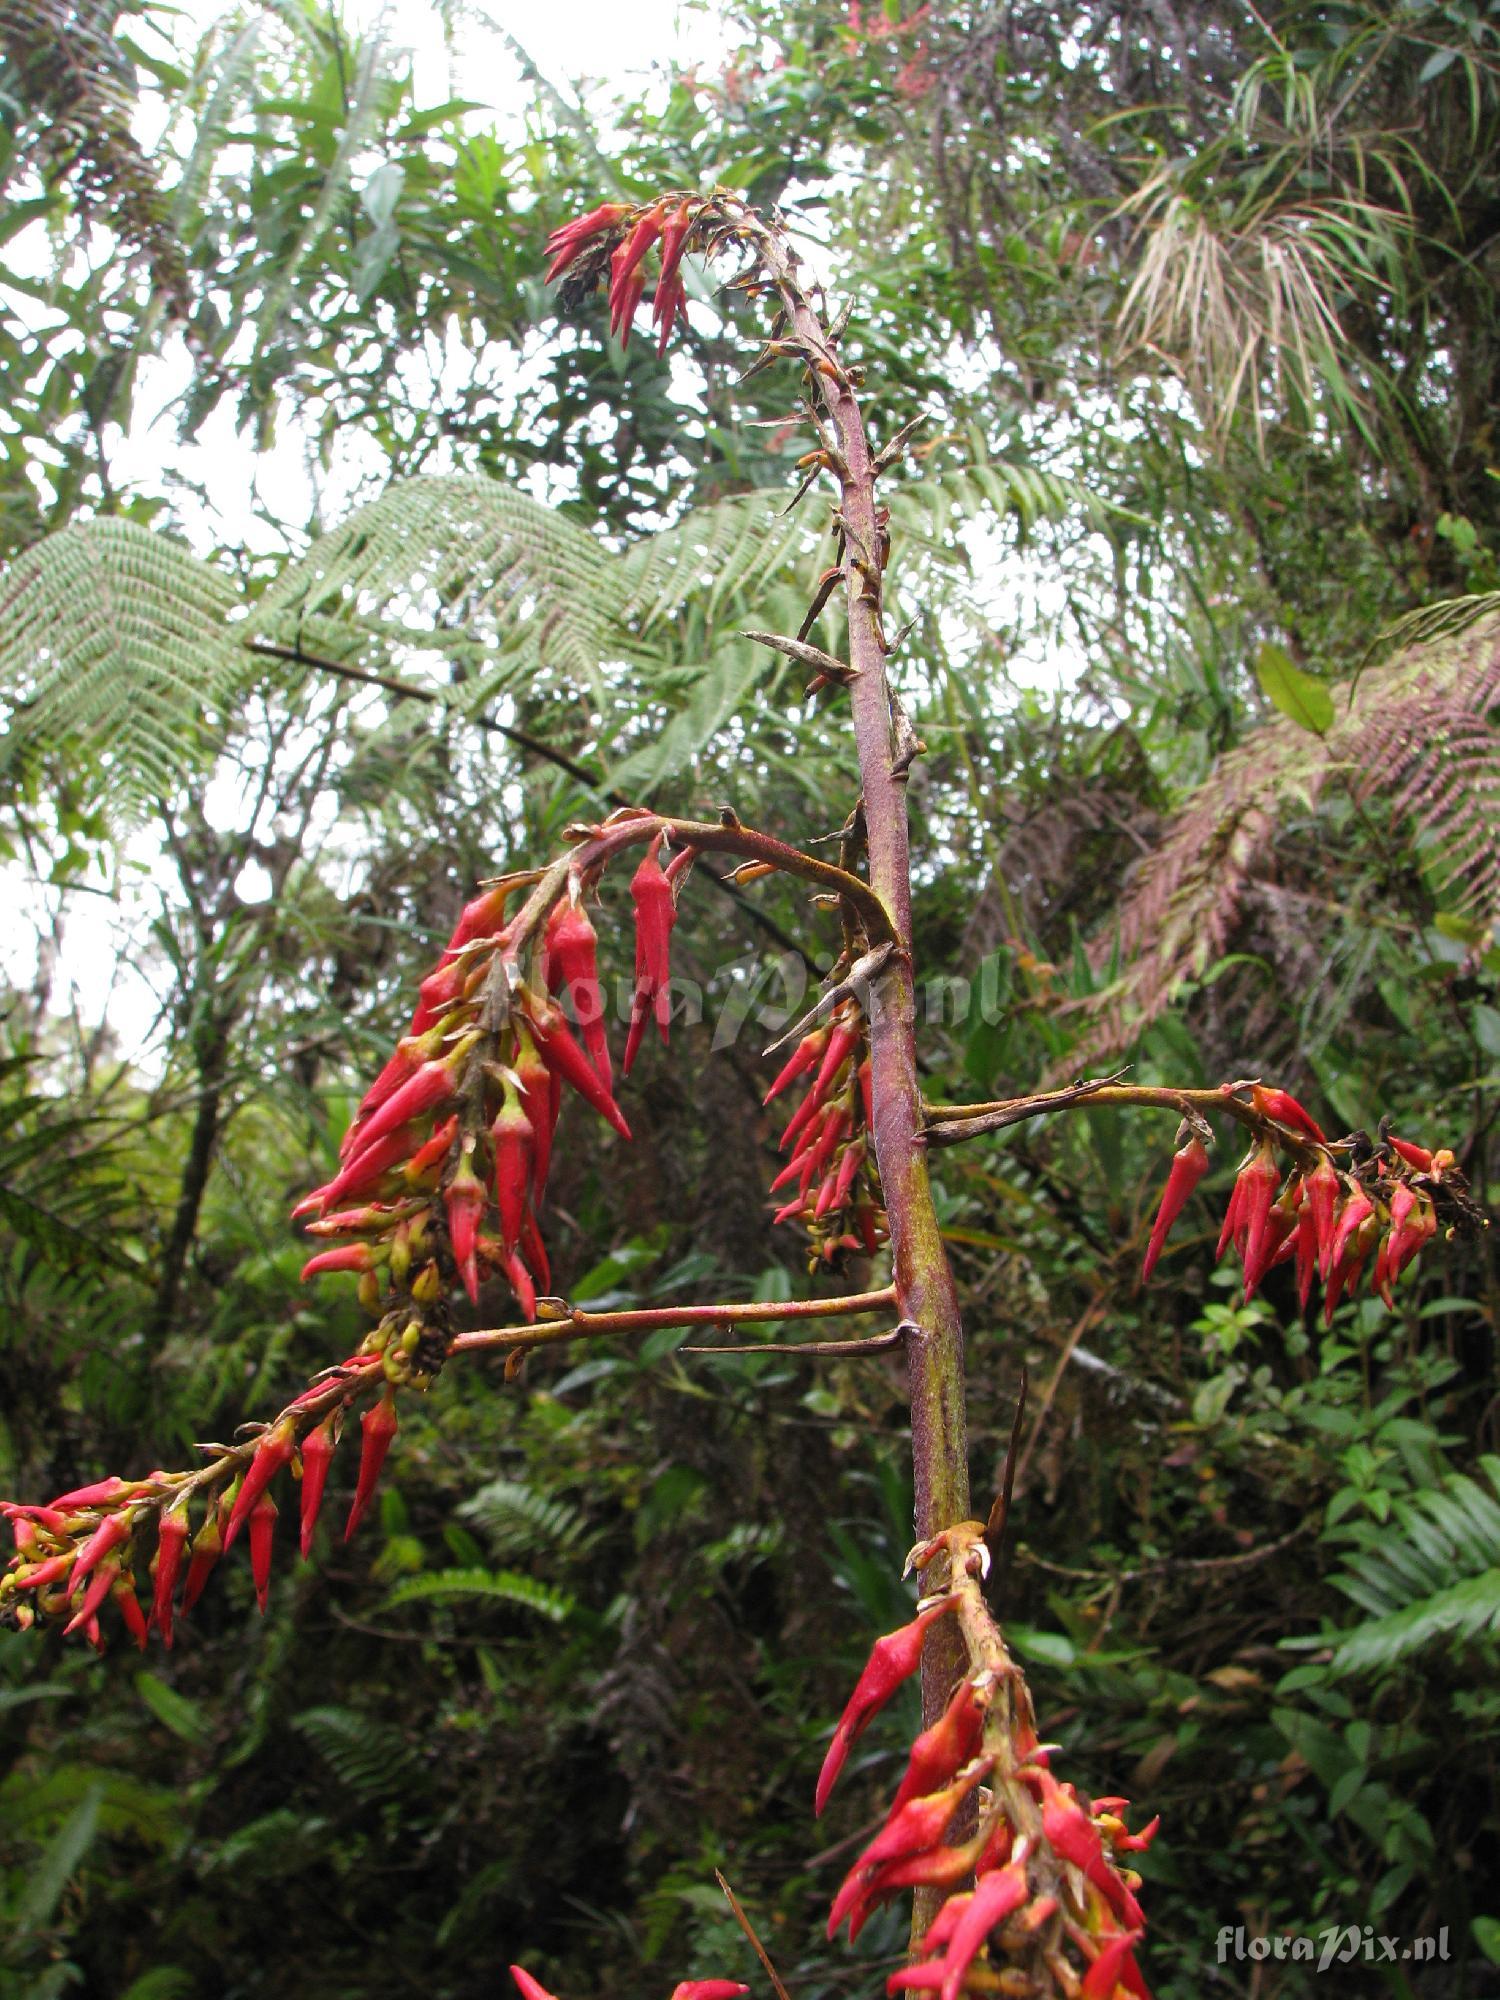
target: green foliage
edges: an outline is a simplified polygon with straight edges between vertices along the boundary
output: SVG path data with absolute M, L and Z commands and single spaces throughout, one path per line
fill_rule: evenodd
M 1395 1501 L 1385 1523 L 1362 1525 L 1356 1546 L 1334 1583 L 1369 1615 L 1362 1624 L 1340 1636 L 1331 1666 L 1335 1674 L 1385 1672 L 1407 1663 L 1414 1655 L 1440 1644 L 1451 1651 L 1500 1634 L 1500 1503 L 1472 1478 L 1455 1473 L 1438 1486 Z M 1479 1464 L 1496 1492 L 1500 1494 L 1500 1460 L 1485 1456 Z

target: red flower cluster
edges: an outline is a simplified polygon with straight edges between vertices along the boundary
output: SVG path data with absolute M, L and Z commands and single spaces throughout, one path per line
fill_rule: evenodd
M 218 1562 L 245 1528 L 258 1607 L 267 1609 L 277 1509 L 269 1489 L 287 1466 L 301 1479 L 301 1550 L 308 1556 L 347 1402 L 339 1399 L 326 1415 L 290 1406 L 253 1444 L 195 1474 L 158 1472 L 134 1483 L 112 1477 L 62 1495 L 44 1506 L 4 1505 L 0 1511 L 11 1523 L 17 1555 L 0 1583 L 0 1609 L 15 1626 L 30 1627 L 38 1615 L 63 1623 L 65 1637 L 80 1631 L 99 1651 L 106 1643 L 99 1614 L 111 1607 L 142 1649 L 153 1625 L 168 1648 L 173 1644 L 175 1616 L 191 1611 Z M 387 1387 L 366 1410 L 356 1491 L 344 1533 L 349 1540 L 370 1505 L 397 1422 L 392 1391 Z M 137 1592 L 138 1542 L 155 1526 L 157 1547 L 150 1563 L 151 1610 L 143 1610 Z M 333 1373 L 356 1394 L 379 1370 L 371 1360 L 356 1356 Z M 191 1507 L 201 1494 L 206 1508 L 196 1535 L 191 1534 Z M 328 1383 L 321 1383 L 297 1401 L 328 1400 Z
M 659 330 L 658 353 L 664 353 L 676 322 L 687 318 L 687 301 L 680 265 L 696 220 L 692 197 L 668 196 L 634 210 L 623 204 L 607 203 L 552 232 L 547 247 L 551 260 L 546 276 L 549 283 L 576 266 L 576 275 L 569 283 L 576 297 L 591 290 L 603 275 L 607 259 L 611 331 L 627 345 L 632 323 L 645 289 L 644 261 L 652 247 L 660 244 L 660 268 L 654 295 L 652 322 Z
M 1373 1143 L 1361 1134 L 1331 1144 L 1303 1106 L 1285 1091 L 1254 1085 L 1250 1097 L 1259 1121 L 1255 1140 L 1237 1172 L 1216 1250 L 1219 1257 L 1232 1245 L 1242 1263 L 1246 1301 L 1276 1265 L 1295 1259 L 1299 1303 L 1306 1309 L 1315 1272 L 1325 1286 L 1325 1323 L 1330 1322 L 1339 1301 L 1356 1290 L 1374 1253 L 1371 1288 L 1391 1306 L 1396 1278 L 1438 1231 L 1440 1207 L 1457 1223 L 1470 1219 L 1465 1184 L 1450 1149 L 1434 1151 L 1388 1135 Z M 1208 1166 L 1208 1152 L 1195 1131 L 1175 1153 L 1143 1262 L 1142 1281 L 1150 1276 L 1170 1230 Z M 1292 1165 L 1284 1178 L 1277 1152 L 1290 1153 Z M 1334 1152 L 1346 1157 L 1346 1166 L 1335 1165 Z
M 870 1058 L 866 1025 L 858 1004 L 852 997 L 841 1003 L 828 1024 L 804 1036 L 766 1094 L 766 1105 L 800 1077 L 811 1076 L 810 1085 L 782 1135 L 779 1149 L 794 1148 L 791 1158 L 770 1185 L 772 1193 L 796 1190 L 774 1216 L 775 1223 L 799 1218 L 813 1238 L 815 1260 L 830 1261 L 842 1250 L 861 1250 L 873 1255 L 887 1234 L 873 1154 Z
M 298 1204 L 294 1216 L 316 1211 L 309 1233 L 352 1239 L 310 1258 L 302 1274 L 348 1269 L 361 1273 L 361 1299 L 380 1320 L 363 1351 L 382 1354 L 390 1381 L 423 1386 L 442 1356 L 423 1351 L 436 1309 L 456 1279 L 475 1301 L 482 1276 L 504 1274 L 527 1320 L 535 1317 L 537 1289 L 550 1289 L 550 1267 L 538 1224 L 564 1086 L 571 1088 L 628 1140 L 630 1131 L 616 1105 L 595 958 L 596 940 L 576 875 L 551 911 L 527 980 L 502 917 L 517 881 L 499 883 L 467 905 L 437 966 L 423 982 L 410 1029 L 362 1101 L 346 1133 L 337 1176 Z M 584 1045 L 553 994 L 566 993 Z M 336 1206 L 358 1196 L 358 1208 Z
M 882 1827 L 854 1862 L 834 1899 L 828 1923 L 829 1938 L 847 1921 L 851 1942 L 880 1903 L 918 1885 L 948 1893 L 923 1940 L 924 1961 L 889 1976 L 887 1993 L 930 1992 L 955 2000 L 983 1963 L 981 1990 L 1010 1991 L 996 1976 L 1018 1981 L 1013 1990 L 1116 2000 L 1118 1995 L 1149 1996 L 1133 1954 L 1145 1924 L 1136 1894 L 1140 1881 L 1121 1859 L 1146 1848 L 1157 1822 L 1131 1836 L 1120 1816 L 1125 1801 L 1112 1798 L 1086 1803 L 1050 1772 L 1050 1750 L 1038 1742 L 1025 1683 L 988 1612 L 979 1587 L 987 1560 L 981 1524 L 968 1521 L 913 1552 L 919 1568 L 946 1552 L 953 1581 L 945 1592 L 927 1601 L 910 1624 L 878 1640 L 834 1734 L 818 1783 L 814 1807 L 821 1812 L 853 1741 L 919 1664 L 926 1632 L 938 1619 L 957 1617 L 970 1662 L 942 1715 L 916 1738 Z

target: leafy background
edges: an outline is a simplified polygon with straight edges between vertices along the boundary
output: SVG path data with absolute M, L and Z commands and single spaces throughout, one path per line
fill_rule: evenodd
M 525 64 L 522 113 L 422 100 L 397 50 L 310 5 L 245 9 L 195 35 L 163 7 L 24 3 L 0 27 L 3 790 L 11 906 L 38 919 L 36 962 L 6 991 L 0 1076 L 0 1488 L 33 1495 L 166 1461 L 263 1408 L 339 1348 L 356 1318 L 338 1286 L 301 1291 L 286 1207 L 312 1180 L 469 884 L 618 792 L 822 835 L 842 816 L 853 768 L 841 717 L 737 632 L 793 619 L 819 566 L 820 500 L 782 515 L 798 443 L 774 374 L 736 386 L 755 333 L 705 279 L 682 361 L 557 322 L 538 277 L 547 229 L 596 200 L 721 179 L 796 210 L 868 372 L 878 429 L 925 417 L 916 458 L 891 492 L 903 691 L 928 749 L 913 778 L 921 964 L 969 981 L 924 1028 L 930 1094 L 986 1098 L 1122 1057 L 1144 1081 L 1273 1074 L 1338 1131 L 1377 1121 L 1450 1142 L 1488 1199 L 1500 1057 L 1495 409 L 1500 24 L 1481 3 L 1216 5 L 851 7 L 749 1 L 725 11 L 725 61 L 579 99 Z M 873 1631 L 899 1620 L 910 1511 L 902 1382 L 887 1363 L 686 1356 L 673 1335 L 536 1363 L 521 1387 L 457 1366 L 404 1432 L 375 1533 L 283 1562 L 264 1622 L 237 1570 L 210 1592 L 172 1655 L 105 1659 L 0 1634 L 0 1993 L 491 1995 L 517 1955 L 565 1996 L 662 1993 L 680 1975 L 750 1971 L 711 1874 L 730 1876 L 799 1999 L 874 1990 L 903 1943 L 894 1911 L 849 1955 L 821 1943 L 821 1912 L 899 1757 L 901 1718 L 870 1734 L 846 1795 L 816 1828 L 808 1807 L 821 1740 Z M 1494 1242 L 1442 1246 L 1397 1299 L 1304 1319 L 1285 1288 L 1246 1308 L 1211 1259 L 1227 1156 L 1147 1296 L 1134 1278 L 1171 1132 L 1098 1112 L 941 1155 L 941 1212 L 966 1303 L 975 1492 L 992 1492 L 1028 1369 L 1005 1613 L 1069 1772 L 1164 1819 L 1146 1866 L 1159 1992 L 1475 1994 L 1500 1991 L 1495 1741 L 1500 1535 Z M 632 1155 L 570 1129 L 555 1174 L 559 1285 L 594 1303 L 801 1293 L 799 1253 L 765 1226 L 772 1143 L 753 1036 L 711 1049 L 713 1023 L 792 941 L 826 964 L 826 922 L 772 884 L 734 899 L 703 889 L 678 934 L 708 1013 L 641 1064 Z M 199 495 L 130 477 L 133 413 L 168 359 L 184 438 L 230 419 L 267 459 L 310 439 L 336 491 L 306 519 L 258 503 L 254 537 L 215 536 Z M 1447 1933 L 1439 1967 L 1216 1963 L 1217 1933 L 1367 1924 L 1403 1938 Z M 132 1039 L 70 1001 L 65 947 L 111 911 L 151 1008 Z

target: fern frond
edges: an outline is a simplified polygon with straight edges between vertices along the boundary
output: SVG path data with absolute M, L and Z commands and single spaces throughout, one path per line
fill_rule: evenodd
M 1494 1493 L 1464 1475 L 1451 1476 L 1441 1485 L 1395 1503 L 1392 1521 L 1375 1533 L 1333 1581 L 1371 1616 L 1340 1638 L 1331 1665 L 1336 1674 L 1389 1671 L 1440 1642 L 1450 1651 L 1478 1640 L 1500 1638 L 1500 1458 L 1489 1455 L 1480 1462 Z
M 1068 1057 L 1090 1062 L 1124 1047 L 1168 1006 L 1179 989 L 1223 955 L 1238 919 L 1246 883 L 1272 847 L 1284 808 L 1313 809 L 1330 777 L 1345 777 L 1365 805 L 1381 804 L 1394 821 L 1407 825 L 1416 854 L 1454 909 L 1483 925 L 1500 926 L 1500 613 L 1494 611 L 1473 621 L 1459 637 L 1415 646 L 1359 676 L 1327 736 L 1318 739 L 1284 716 L 1268 721 L 1222 760 L 1168 827 L 1159 847 L 1134 873 L 1120 910 L 1117 930 L 1102 949 L 1118 953 L 1122 972 L 1078 1006 L 1094 1017 L 1081 1049 Z
M 490 1571 L 480 1568 L 443 1570 L 403 1581 L 385 1600 L 385 1610 L 414 1602 L 459 1598 L 497 1599 L 523 1606 L 558 1624 L 565 1621 L 573 1612 L 576 1601 L 570 1593 L 539 1582 L 533 1578 L 510 1570 Z
M 487 1483 L 456 1509 L 461 1517 L 478 1522 L 498 1551 L 529 1551 L 542 1543 L 560 1551 L 575 1548 L 584 1535 L 587 1521 L 580 1506 L 512 1480 L 499 1479 Z
M 344 1785 L 361 1798 L 372 1799 L 401 1791 L 415 1760 L 411 1745 L 399 1729 L 347 1708 L 330 1705 L 304 1711 L 292 1719 L 291 1726 L 306 1737 Z

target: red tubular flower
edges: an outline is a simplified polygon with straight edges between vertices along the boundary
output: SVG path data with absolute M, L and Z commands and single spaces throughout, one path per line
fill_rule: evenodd
M 1103 1896 L 1120 1921 L 1139 1929 L 1145 1921 L 1133 1894 L 1105 1854 L 1099 1829 L 1068 1787 L 1058 1785 L 1044 1766 L 1036 1765 L 1026 1774 L 1041 1792 L 1043 1832 L 1048 1843 L 1058 1855 L 1077 1868 Z
M 551 1289 L 550 1261 L 534 1215 L 529 1206 L 523 1217 L 521 1251 L 526 1264 L 545 1292 Z
M 679 1982 L 673 1989 L 671 2000 L 736 2000 L 750 1991 L 747 1984 L 721 1979 L 704 1979 Z
M 533 1138 L 531 1173 L 531 1199 L 534 1207 L 540 1208 L 547 1182 L 557 1107 L 553 1089 L 553 1075 L 541 1058 L 531 1037 L 522 1029 L 513 1066 L 518 1080 Z
M 414 1152 L 404 1166 L 403 1173 L 408 1185 L 415 1187 L 445 1161 L 458 1134 L 459 1121 L 456 1112 L 436 1129 L 430 1138 Z
M 808 1165 L 805 1170 L 808 1183 L 826 1169 L 837 1146 L 847 1133 L 852 1122 L 848 1108 L 840 1103 L 829 1107 L 819 1131 L 818 1136 L 808 1155 Z
M 1233 1239 L 1247 1271 L 1258 1264 L 1270 1210 L 1280 1183 L 1280 1175 L 1269 1142 L 1262 1139 L 1242 1166 L 1237 1177 L 1231 1205 L 1234 1210 Z M 1221 1235 L 1221 1255 L 1224 1239 Z
M 115 1474 L 104 1479 L 66 1493 L 54 1499 L 50 1504 L 52 1510 L 60 1514 L 83 1510 L 113 1499 L 122 1493 L 130 1483 Z
M 335 1413 L 331 1414 L 305 1436 L 301 1444 L 302 1478 L 300 1513 L 300 1551 L 304 1561 L 309 1557 L 317 1520 L 333 1455 L 336 1448 Z
M 1307 1195 L 1304 1183 L 1304 1198 L 1297 1218 L 1295 1254 L 1299 1309 L 1306 1312 L 1318 1258 L 1318 1224 L 1311 1200 Z
M 904 1992 L 936 1992 L 941 1988 L 946 1974 L 946 1960 L 934 1959 L 914 1966 L 903 1968 L 889 1975 L 886 1984 L 886 1993 L 891 1996 Z
M 403 1037 L 362 1100 L 346 1132 L 340 1147 L 340 1159 L 345 1160 L 366 1144 L 368 1122 L 376 1111 L 429 1060 L 438 1055 L 442 1046 L 441 1026 L 422 1034 Z
M 948 1780 L 974 1755 L 982 1737 L 986 1707 L 980 1691 L 967 1679 L 954 1691 L 942 1716 L 916 1737 L 910 1752 L 906 1771 L 889 1810 L 895 1813 L 912 1798 L 930 1792 Z
M 99 1562 L 89 1580 L 80 1606 L 64 1629 L 64 1636 L 70 1636 L 94 1618 L 120 1575 L 120 1564 L 117 1558 L 110 1556 Z
M 930 1625 L 954 1607 L 956 1600 L 946 1598 L 922 1611 L 907 1625 L 877 1640 L 840 1719 L 822 1765 L 815 1792 L 815 1814 L 820 1816 L 853 1743 L 900 1685 L 915 1672 L 920 1662 L 925 1634 Z
M 1335 1211 L 1341 1190 L 1340 1178 L 1330 1158 L 1325 1153 L 1304 1180 L 1307 1212 L 1311 1215 L 1315 1231 L 1319 1274 L 1326 1284 L 1331 1269 L 1333 1252 Z
M 983 1842 L 978 1837 L 960 1847 L 937 1846 L 880 1864 L 866 1880 L 850 1912 L 849 1942 L 855 1942 L 865 1923 L 883 1902 L 906 1889 L 915 1887 L 952 1888 L 972 1875 Z
M 1143 1934 L 1138 1928 L 1119 1933 L 1105 1941 L 1085 1976 L 1082 1989 L 1082 2000 L 1112 2000 L 1121 1984 L 1132 1994 L 1144 1994 L 1146 1990 L 1133 1957 L 1133 1948 Z
M 357 1530 L 372 1500 L 390 1444 L 399 1429 L 394 1397 L 389 1388 L 362 1416 L 362 1447 L 355 1494 L 344 1533 L 344 1539 L 347 1543 Z
M 820 1061 L 827 1038 L 826 1030 L 814 1030 L 800 1039 L 793 1053 L 781 1070 L 763 1098 L 763 1105 L 768 1105 L 786 1088 Z
M 940 1843 L 958 1808 L 992 1767 L 993 1757 L 977 1759 L 966 1771 L 940 1791 L 910 1800 L 888 1818 L 884 1826 L 853 1864 L 833 1903 L 826 1931 L 830 1941 L 848 1914 L 854 1911 L 867 1892 L 871 1875 L 879 1864 L 929 1852 Z
M 638 267 L 649 249 L 662 233 L 663 207 L 658 203 L 645 212 L 612 255 L 609 293 L 610 331 L 621 336 L 622 344 L 628 344 L 631 322 L 644 290 L 644 277 Z
M 691 203 L 684 200 L 666 221 L 661 232 L 661 284 L 670 286 L 678 277 L 682 258 L 691 226 Z
M 240 1528 L 273 1478 L 291 1459 L 295 1446 L 295 1427 L 292 1419 L 286 1416 L 261 1435 L 244 1475 L 224 1533 L 223 1550 L 226 1554 L 237 1537 Z
M 664 356 L 675 324 L 679 318 L 685 323 L 687 319 L 687 296 L 681 277 L 675 275 L 669 279 L 663 276 L 658 282 L 654 299 L 652 317 L 653 325 L 659 326 L 658 357 Z
M 29 1590 L 44 1590 L 61 1583 L 66 1579 L 75 1559 L 71 1552 L 65 1552 L 44 1560 L 30 1568 L 20 1587 Z
M 971 1898 L 955 1926 L 945 1955 L 945 1976 L 940 1990 L 941 2000 L 956 2000 L 968 1969 L 990 1932 L 1030 1899 L 1030 1891 L 1024 1863 L 1014 1863 L 979 1878 Z
M 363 1149 L 343 1166 L 335 1179 L 304 1199 L 292 1213 L 295 1217 L 313 1207 L 326 1210 L 338 1201 L 374 1188 L 387 1172 L 404 1164 L 420 1143 L 420 1130 L 415 1124 L 388 1132 Z
M 1393 1135 L 1388 1135 L 1386 1142 L 1413 1171 L 1426 1173 L 1432 1170 L 1435 1158 L 1431 1151 L 1417 1144 L 1399 1139 Z
M 463 996 L 471 970 L 461 959 L 446 959 L 419 983 L 419 1003 L 412 1016 L 408 1032 L 411 1037 L 421 1036 L 433 1027 Z
M 223 1539 L 218 1507 L 211 1505 L 205 1520 L 193 1541 L 181 1607 L 183 1616 L 190 1612 L 201 1595 L 210 1574 L 222 1554 Z
M 129 1536 L 135 1518 L 128 1510 L 107 1516 L 82 1547 L 75 1562 L 69 1580 L 68 1589 L 70 1596 L 94 1568 Z
M 1375 1213 L 1374 1205 L 1362 1188 L 1351 1184 L 1350 1191 L 1338 1214 L 1334 1230 L 1331 1251 L 1331 1266 L 1337 1266 L 1343 1259 L 1353 1236 Z
M 1194 1136 L 1174 1154 L 1143 1263 L 1141 1278 L 1143 1283 L 1150 1277 L 1169 1232 L 1209 1165 L 1208 1154 L 1201 1140 Z
M 569 1084 L 628 1142 L 631 1132 L 611 1094 L 568 1029 L 563 1013 L 553 1002 L 522 987 L 518 995 L 542 1060 L 553 1074 Z
M 644 293 L 645 283 L 644 274 L 637 269 L 625 276 L 617 291 L 612 283 L 611 332 L 620 336 L 622 347 L 627 346 L 635 315 Z
M 502 1241 L 507 1252 L 516 1252 L 521 1240 L 532 1181 L 535 1136 L 533 1126 L 513 1084 L 507 1081 L 501 1110 L 492 1125 L 495 1160 L 495 1189 Z
M 778 1150 L 785 1151 L 801 1135 L 824 1106 L 824 1097 L 815 1087 L 810 1087 L 785 1129 L 778 1144 Z
M 305 1282 L 314 1274 L 336 1272 L 364 1272 L 376 1268 L 388 1253 L 369 1242 L 336 1246 L 316 1254 L 305 1263 L 300 1273 L 300 1281 Z
M 585 1047 L 606 1090 L 612 1088 L 612 1070 L 604 1019 L 605 1011 L 597 973 L 597 934 L 583 906 L 565 899 L 554 907 L 547 929 L 545 943 L 548 989 L 555 994 L 565 989 L 581 1031 Z
M 555 2000 L 553 1996 L 531 1975 L 518 1965 L 512 1964 L 510 1968 L 511 1974 L 525 2000 Z
M 1283 1090 L 1254 1085 L 1251 1093 L 1253 1105 L 1264 1116 L 1320 1144 L 1325 1143 L 1325 1134 L 1298 1101 Z
M 1389 1205 L 1390 1227 L 1381 1246 L 1374 1283 L 1389 1305 L 1393 1304 L 1392 1289 L 1396 1279 L 1436 1231 L 1438 1226 L 1431 1203 L 1408 1184 L 1402 1182 L 1392 1192 Z
M 858 1045 L 860 1038 L 859 1026 L 847 1017 L 842 1017 L 831 1026 L 823 1058 L 813 1088 L 815 1094 L 821 1099 L 827 1095 L 845 1061 Z
M 575 260 L 585 243 L 615 227 L 630 212 L 627 204 L 605 203 L 594 210 L 569 222 L 551 233 L 547 242 L 547 251 L 552 260 L 543 281 L 550 283 Z
M 1252 1152 L 1241 1164 L 1232 1187 L 1215 1253 L 1216 1261 L 1222 1258 L 1230 1242 L 1239 1240 L 1240 1213 L 1244 1199 L 1244 1189 L 1243 1176 L 1253 1157 Z
M 449 941 L 448 953 L 456 953 L 476 939 L 497 936 L 502 927 L 505 908 L 515 884 L 497 884 L 483 891 L 464 906 Z
M 189 1534 L 186 1504 L 161 1511 L 158 1523 L 158 1546 L 152 1560 L 153 1596 L 151 1619 L 169 1651 L 173 1643 L 173 1610 L 176 1587 Z
M 127 1631 L 139 1650 L 144 1651 L 147 1643 L 148 1621 L 136 1595 L 133 1578 L 125 1571 L 115 1578 L 110 1594 L 111 1600 L 126 1627 Z
M 536 1321 L 536 1295 L 535 1284 L 530 1271 L 518 1252 L 502 1250 L 501 1260 L 524 1318 L 528 1323 Z
M 1279 1198 L 1270 1204 L 1258 1237 L 1258 1248 L 1252 1260 L 1249 1241 L 1246 1245 L 1244 1272 L 1244 1298 L 1247 1303 L 1269 1270 L 1279 1259 L 1283 1252 L 1291 1250 L 1290 1238 L 1297 1225 L 1297 1207 L 1301 1184 L 1293 1179 Z
M 250 1514 L 248 1535 L 252 1572 L 259 1611 L 263 1616 L 267 1608 L 274 1538 L 274 1527 L 279 1511 L 268 1491 L 262 1491 Z
M 444 1198 L 451 1249 L 459 1274 L 471 1301 L 477 1303 L 478 1292 L 477 1245 L 479 1227 L 486 1203 L 485 1187 L 474 1172 L 468 1152 L 464 1152 L 444 1192 Z
M 471 1044 L 465 1041 L 448 1057 L 426 1061 L 379 1105 L 369 1118 L 362 1135 L 366 1148 L 408 1122 L 422 1118 L 447 1106 L 456 1095 L 458 1062 Z
M 630 891 L 636 907 L 636 981 L 623 1068 L 628 1075 L 634 1061 L 647 1017 L 653 1010 L 663 1044 L 669 1044 L 670 1002 L 670 935 L 677 916 L 672 886 L 660 866 L 658 856 L 663 836 L 654 837 L 632 879 Z

